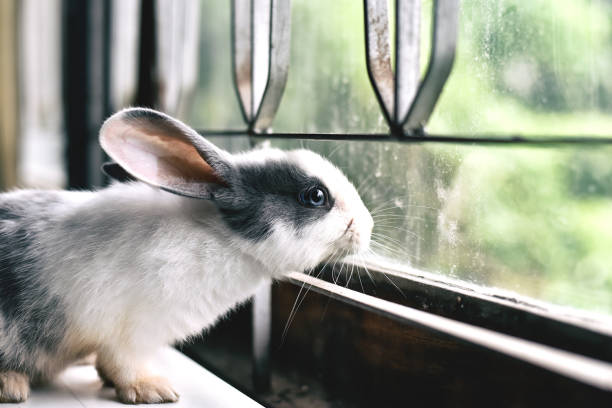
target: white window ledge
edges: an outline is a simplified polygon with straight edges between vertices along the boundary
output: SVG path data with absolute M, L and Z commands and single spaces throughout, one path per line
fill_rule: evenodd
M 220 407 L 245 407 L 262 408 L 259 404 L 233 387 L 174 349 L 169 348 L 162 351 L 156 361 L 157 373 L 162 374 L 169 379 L 175 389 L 180 395 L 180 399 L 177 403 L 169 404 L 153 404 L 144 406 L 169 408 L 176 407 L 205 407 L 209 408 Z M 113 388 L 103 387 L 101 381 L 92 365 L 70 367 L 66 370 L 51 384 L 43 388 L 33 388 L 30 397 L 24 404 L 15 405 L 20 407 L 89 408 L 124 407 L 128 406 L 117 402 Z

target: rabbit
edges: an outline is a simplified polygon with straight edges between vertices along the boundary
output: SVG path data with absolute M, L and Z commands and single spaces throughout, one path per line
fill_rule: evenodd
M 134 181 L 113 184 L 97 191 L 57 191 L 19 190 L 0 194 L 0 402 L 18 402 L 27 399 L 31 382 L 46 381 L 77 359 L 96 353 L 96 368 L 101 378 L 115 386 L 117 398 L 123 403 L 153 403 L 178 401 L 179 396 L 167 380 L 152 373 L 146 365 L 159 348 L 201 333 L 235 306 L 247 300 L 262 286 L 290 271 L 308 271 L 327 260 L 363 250 L 369 246 L 374 221 L 358 193 L 342 172 L 318 154 L 307 150 L 286 151 L 265 147 L 233 155 L 219 148 L 180 121 L 155 110 L 129 107 L 108 118 L 101 128 L 99 138 L 102 148 Z

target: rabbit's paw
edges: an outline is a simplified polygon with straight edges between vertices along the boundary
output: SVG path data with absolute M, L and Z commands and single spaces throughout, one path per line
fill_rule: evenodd
M 0 372 L 0 403 L 16 403 L 25 401 L 29 395 L 29 378 L 23 374 L 12 371 L 8 371 L 6 372 Z
M 130 384 L 122 385 L 116 385 L 116 392 L 118 397 L 121 402 L 131 404 L 162 403 L 178 401 L 179 397 L 178 393 L 174 390 L 166 379 L 162 377 L 149 377 L 141 379 Z

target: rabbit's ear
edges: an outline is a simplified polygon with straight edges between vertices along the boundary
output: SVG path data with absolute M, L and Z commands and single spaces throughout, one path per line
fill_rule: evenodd
M 218 148 L 206 140 L 185 124 L 160 112 L 143 108 L 129 108 L 113 115 L 102 126 L 99 137 L 100 143 L 105 152 L 120 166 L 137 179 L 170 192 L 191 197 L 207 199 L 211 197 L 211 190 L 220 186 L 229 186 L 233 171 L 230 154 Z

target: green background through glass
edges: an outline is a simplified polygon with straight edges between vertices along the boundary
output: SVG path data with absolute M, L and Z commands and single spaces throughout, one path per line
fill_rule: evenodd
M 554 303 L 612 315 L 612 148 L 574 146 L 560 148 L 494 147 L 442 144 L 409 145 L 394 143 L 273 141 L 277 145 L 288 148 L 304 146 L 325 154 L 349 176 L 376 217 L 374 251 L 407 265 L 480 284 L 505 289 Z M 462 0 L 459 41 L 456 63 L 428 127 L 431 133 L 469 136 L 507 134 L 547 136 L 612 136 L 612 2 L 601 0 Z M 287 87 L 272 130 L 284 132 L 387 132 L 366 72 L 362 0 L 293 0 L 291 62 Z M 202 2 L 202 38 L 199 87 L 188 122 L 198 128 L 244 128 L 231 78 L 229 4 L 208 0 Z M 423 2 L 423 68 L 427 57 L 431 0 Z

